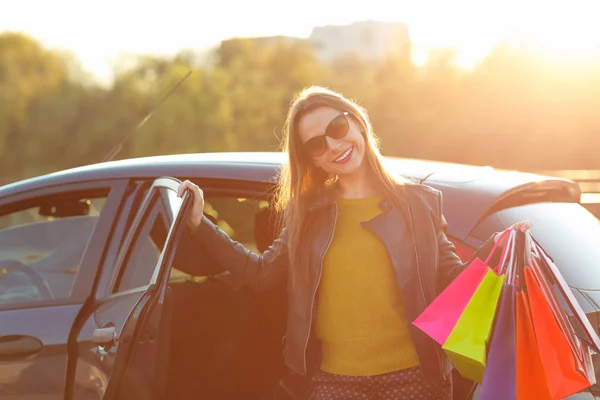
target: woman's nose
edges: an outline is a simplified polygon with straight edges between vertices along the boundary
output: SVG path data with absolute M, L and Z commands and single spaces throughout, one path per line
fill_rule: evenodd
M 326 136 L 327 145 L 329 150 L 337 152 L 342 151 L 343 142 L 340 140 L 332 138 L 328 136 Z

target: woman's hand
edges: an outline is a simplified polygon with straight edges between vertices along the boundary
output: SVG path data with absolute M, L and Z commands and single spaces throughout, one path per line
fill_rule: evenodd
M 179 197 L 182 197 L 186 190 L 190 190 L 193 195 L 193 203 L 189 218 L 188 223 L 191 229 L 196 229 L 200 224 L 202 220 L 204 207 L 204 202 L 203 191 L 195 184 L 185 179 L 179 186 L 177 192 Z
M 525 232 L 530 229 L 532 225 L 532 221 L 522 221 L 512 225 L 509 229 L 517 231 Z M 501 236 L 501 232 L 494 234 L 494 240 L 498 245 L 498 246 L 501 250 L 505 245 L 507 241 L 508 237 L 509 236 Z

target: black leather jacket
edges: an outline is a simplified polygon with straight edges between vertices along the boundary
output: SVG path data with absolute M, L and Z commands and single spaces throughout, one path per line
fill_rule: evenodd
M 305 246 L 309 256 L 309 285 L 297 290 L 290 284 L 295 269 L 290 268 L 287 247 L 287 233 L 285 229 L 262 256 L 252 252 L 230 239 L 226 233 L 212 223 L 205 217 L 195 232 L 196 236 L 220 264 L 257 291 L 268 289 L 287 280 L 289 302 L 284 353 L 287 366 L 297 373 L 305 375 L 317 367 L 320 359 L 320 346 L 312 331 L 323 259 L 332 238 L 337 217 L 337 204 L 326 197 L 315 201 L 309 208 Z M 432 301 L 465 267 L 455 252 L 455 247 L 444 234 L 446 223 L 442 213 L 442 192 L 425 185 L 408 184 L 398 188 L 402 206 L 397 208 L 388 198 L 382 201 L 381 206 L 384 211 L 372 220 L 363 222 L 363 226 L 373 232 L 384 242 L 389 254 L 406 309 L 406 315 L 409 321 L 416 319 Z M 439 344 L 411 324 L 410 329 L 424 379 L 431 383 L 447 378 L 452 368 Z M 491 238 L 472 256 L 484 259 L 494 246 Z

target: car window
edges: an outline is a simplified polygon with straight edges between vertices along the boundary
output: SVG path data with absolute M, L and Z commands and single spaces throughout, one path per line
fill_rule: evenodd
M 517 221 L 531 220 L 533 224 L 532 233 L 553 259 L 570 286 L 580 289 L 600 291 L 600 221 L 581 205 L 574 203 L 535 203 L 501 210 L 489 216 L 479 224 L 472 234 L 483 241 L 493 233 L 505 229 Z
M 71 292 L 86 247 L 98 219 L 102 212 L 108 193 L 88 195 L 84 193 L 62 193 L 58 195 L 28 200 L 14 204 L 7 204 L 0 212 L 0 307 L 12 306 L 16 303 L 43 302 L 48 300 L 67 299 L 71 297 Z
M 257 253 L 262 253 L 272 243 L 275 236 L 275 216 L 269 201 L 242 197 L 207 196 L 205 200 L 205 214 L 222 229 L 234 240 L 241 243 L 247 248 Z
M 116 292 L 142 287 L 149 285 L 167 238 L 168 233 L 181 205 L 181 200 L 173 190 L 162 188 L 155 189 L 148 207 L 146 207 L 140 228 L 137 231 L 135 239 L 126 251 L 126 257 L 119 276 L 115 285 Z
M 234 240 L 242 244 L 248 249 L 259 254 L 263 253 L 272 243 L 278 233 L 276 229 L 276 216 L 269 201 L 253 198 L 205 194 L 205 216 L 226 232 Z M 192 249 L 193 243 L 184 240 L 178 248 L 178 256 L 175 260 L 175 266 L 171 267 L 170 282 L 184 282 L 191 279 L 203 279 L 208 276 L 224 272 L 222 266 L 216 264 L 216 260 L 202 250 Z

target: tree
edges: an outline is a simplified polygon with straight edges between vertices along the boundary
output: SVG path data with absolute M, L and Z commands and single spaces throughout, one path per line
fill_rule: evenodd
M 32 162 L 38 154 L 44 140 L 39 139 L 46 134 L 42 131 L 28 129 L 31 122 L 30 113 L 32 109 L 37 109 L 39 105 L 53 98 L 63 89 L 67 75 L 64 62 L 59 56 L 43 48 L 36 42 L 27 36 L 15 33 L 0 34 L 0 147 L 2 154 L 0 161 L 0 168 L 4 176 L 17 177 L 23 174 L 28 168 L 28 164 L 22 161 Z

